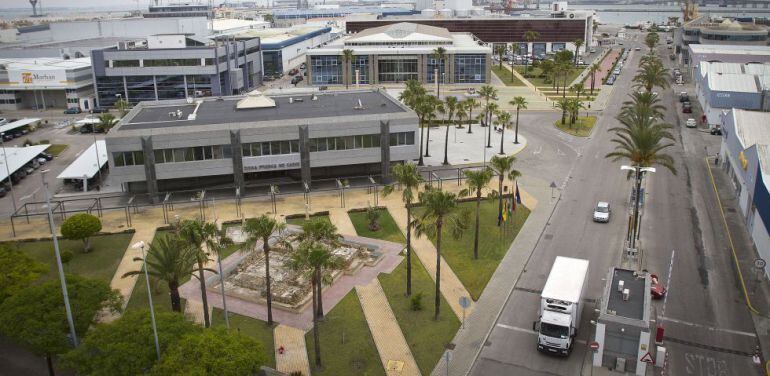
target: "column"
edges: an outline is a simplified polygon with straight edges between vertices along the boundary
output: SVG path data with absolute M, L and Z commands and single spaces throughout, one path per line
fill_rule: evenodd
M 242 146 L 240 136 L 240 130 L 230 130 L 230 137 L 231 141 L 232 155 L 233 177 L 235 186 L 241 189 L 242 193 L 245 183 L 243 165 Z
M 303 182 L 307 184 L 310 188 L 312 183 L 311 178 L 311 173 L 309 143 L 309 132 L 308 125 L 298 125 L 299 134 L 299 138 L 301 171 L 301 178 Z
M 446 56 L 445 61 L 445 65 L 446 77 L 444 83 L 448 84 L 452 84 L 456 82 L 454 82 L 454 78 L 455 64 L 454 54 L 450 54 Z
M 389 121 L 380 121 L 380 132 L 381 140 L 380 138 L 381 158 L 381 170 L 382 178 L 384 183 L 389 183 L 390 181 L 390 136 L 390 128 Z
M 146 178 L 147 191 L 150 195 L 152 203 L 154 204 L 158 202 L 158 187 L 156 173 L 152 139 L 152 136 L 143 136 L 141 139 L 142 149 L 144 157 L 145 180 Z

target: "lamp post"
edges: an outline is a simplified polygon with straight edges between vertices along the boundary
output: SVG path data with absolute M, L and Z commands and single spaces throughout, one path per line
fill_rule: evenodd
M 635 175 L 635 196 L 633 220 L 633 225 L 631 229 L 631 238 L 630 245 L 632 249 L 635 249 L 638 232 L 639 211 L 641 191 L 640 193 L 642 172 L 654 172 L 657 170 L 653 167 L 629 166 L 623 165 L 620 170 L 634 171 Z
M 149 282 L 149 278 L 146 264 L 145 243 L 144 241 L 140 241 L 131 246 L 134 249 L 140 249 L 142 253 L 143 267 L 148 295 L 148 298 L 150 310 L 151 322 L 153 331 L 156 354 L 159 361 L 160 359 L 160 351 L 158 337 L 153 305 L 152 294 Z
M 7 151 L 4 146 L 4 139 L 5 133 L 0 133 L 0 147 L 3 150 L 4 162 L 6 169 L 8 182 L 9 184 L 10 192 L 14 210 L 14 214 L 17 210 L 16 201 L 15 196 L 13 190 L 13 185 L 11 177 L 10 169 L 8 163 L 7 155 Z
M 51 208 L 48 186 L 45 179 L 45 175 L 50 170 L 46 169 L 46 170 L 41 171 L 41 178 L 45 194 L 47 215 L 48 217 L 51 234 L 54 245 L 55 256 L 61 285 L 65 308 L 67 318 L 73 345 L 74 347 L 78 347 L 78 341 L 71 309 L 65 277 L 61 259 L 58 238 L 56 234 L 56 229 Z
M 102 181 L 101 163 L 100 162 L 98 146 L 98 140 L 97 142 L 95 131 L 93 134 L 94 144 L 96 156 L 97 167 L 99 179 L 98 180 L 97 187 L 99 187 Z

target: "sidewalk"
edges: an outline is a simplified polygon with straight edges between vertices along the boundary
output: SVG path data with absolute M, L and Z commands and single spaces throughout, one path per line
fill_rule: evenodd
M 558 196 L 552 200 L 548 182 L 525 177 L 519 180 L 519 185 L 522 189 L 522 201 L 532 212 L 484 290 L 473 311 L 467 315 L 465 328 L 458 331 L 453 340 L 455 347 L 452 351 L 448 374 L 445 362 L 438 362 L 431 375 L 441 376 L 446 375 L 466 375 L 470 370 L 504 306 L 525 266 L 527 261 L 539 242 L 542 234 L 559 200 L 559 192 L 554 193 Z
M 384 293 L 378 279 L 374 278 L 369 284 L 356 287 L 356 292 L 383 365 L 387 375 L 420 375 L 419 369 Z
M 310 369 L 305 340 L 305 333 L 303 330 L 284 325 L 277 325 L 274 330 L 274 341 L 276 365 L 276 370 L 288 374 L 295 372 L 300 372 L 304 375 L 310 376 Z M 279 348 L 283 346 L 283 354 L 280 354 Z

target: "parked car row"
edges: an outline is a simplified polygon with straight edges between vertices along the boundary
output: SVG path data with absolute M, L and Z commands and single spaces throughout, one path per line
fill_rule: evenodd
M 53 155 L 43 152 L 26 164 L 10 175 L 11 183 L 16 184 L 27 176 L 31 174 L 42 165 L 53 159 Z M 0 185 L 3 189 L 3 193 L 0 193 L 0 197 L 4 196 L 7 191 L 10 187 L 7 186 L 7 180 Z
M 628 58 L 629 50 L 625 50 L 622 54 L 620 60 L 616 65 L 614 69 L 610 74 L 605 83 L 605 84 L 609 85 L 613 85 L 617 78 L 620 74 L 624 64 Z

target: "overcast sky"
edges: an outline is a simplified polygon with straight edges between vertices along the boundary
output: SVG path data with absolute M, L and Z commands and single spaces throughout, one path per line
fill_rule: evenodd
M 83 7 L 96 6 L 102 9 L 107 8 L 135 8 L 137 4 L 136 0 L 61 0 L 40 0 L 44 8 L 47 7 Z M 28 0 L 0 0 L 0 8 L 23 8 L 30 7 Z M 149 0 L 139 0 L 138 3 L 143 8 L 149 4 Z

